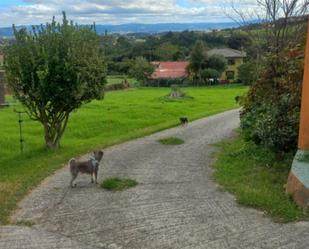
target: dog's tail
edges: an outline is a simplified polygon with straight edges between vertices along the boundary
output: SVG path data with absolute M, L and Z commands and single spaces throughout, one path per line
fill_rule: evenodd
M 70 171 L 72 172 L 74 166 L 76 162 L 76 160 L 77 159 L 73 158 L 69 161 Z

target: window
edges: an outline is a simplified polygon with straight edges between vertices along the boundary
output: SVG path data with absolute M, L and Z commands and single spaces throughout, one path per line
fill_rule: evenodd
M 228 59 L 228 65 L 235 65 L 235 60 L 233 59 Z
M 235 72 L 233 71 L 227 71 L 226 74 L 226 78 L 229 80 L 234 80 L 235 76 Z

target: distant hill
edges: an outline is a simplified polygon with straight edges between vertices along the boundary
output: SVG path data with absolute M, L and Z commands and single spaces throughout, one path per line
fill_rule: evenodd
M 182 31 L 186 30 L 203 31 L 207 31 L 217 29 L 235 28 L 239 26 L 233 22 L 228 22 L 226 23 L 173 23 L 151 24 L 139 24 L 135 23 L 116 25 L 98 25 L 96 26 L 98 34 L 103 34 L 107 31 L 109 33 L 158 33 L 170 31 Z M 12 28 L 0 28 L 0 37 L 9 37 L 13 35 Z M 18 28 L 25 27 L 26 26 L 22 26 Z M 28 25 L 27 28 L 31 28 Z

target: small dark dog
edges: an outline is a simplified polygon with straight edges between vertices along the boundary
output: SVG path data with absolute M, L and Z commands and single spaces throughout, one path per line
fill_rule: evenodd
M 240 104 L 241 98 L 240 96 L 236 96 L 235 98 L 235 102 L 238 104 Z
M 180 120 L 180 124 L 183 125 L 187 125 L 189 122 L 187 117 L 181 117 Z
M 100 150 L 101 151 L 95 151 L 93 152 L 93 156 L 87 161 L 80 161 L 80 162 L 75 159 L 74 158 L 69 161 L 71 176 L 72 176 L 70 184 L 71 187 L 77 186 L 75 185 L 77 184 L 73 185 L 74 180 L 76 179 L 79 173 L 91 174 L 91 183 L 93 183 L 94 182 L 93 175 L 95 176 L 95 182 L 97 185 L 97 176 L 100 162 L 103 158 L 104 152 Z

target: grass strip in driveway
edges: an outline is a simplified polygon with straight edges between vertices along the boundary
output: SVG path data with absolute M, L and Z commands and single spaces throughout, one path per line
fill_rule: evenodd
M 164 138 L 159 140 L 160 143 L 164 145 L 179 145 L 184 143 L 185 142 L 181 139 L 176 137 L 167 137 L 169 138 Z
M 136 180 L 128 179 L 122 179 L 115 177 L 116 178 L 112 178 L 106 179 L 102 182 L 101 187 L 107 190 L 112 191 L 122 191 L 127 189 L 132 188 L 138 185 L 138 182 L 134 181 Z

